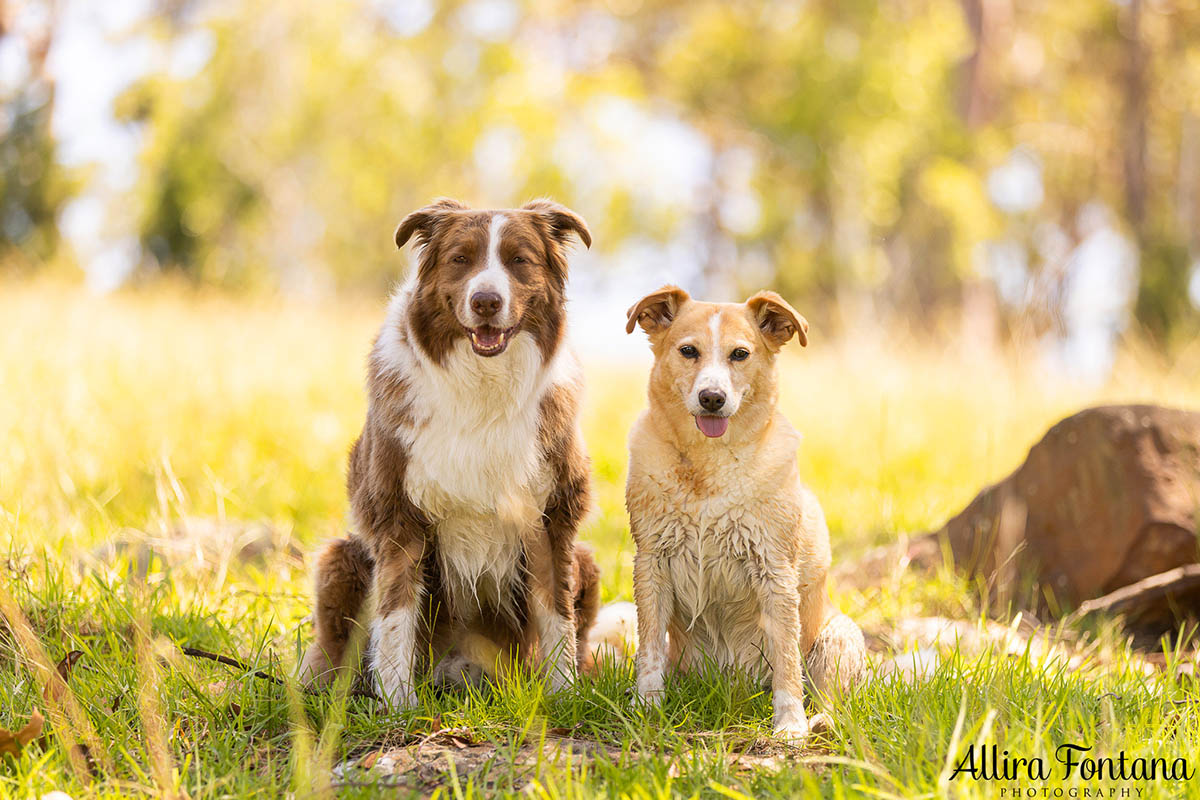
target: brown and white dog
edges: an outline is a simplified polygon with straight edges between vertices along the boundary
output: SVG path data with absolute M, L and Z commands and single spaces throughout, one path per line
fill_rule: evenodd
M 820 693 L 836 683 L 846 686 L 858 680 L 865 662 L 865 644 L 858 626 L 832 606 L 825 586 L 831 558 L 826 522 L 815 496 L 800 482 L 796 454 L 800 438 L 777 407 L 776 352 L 794 336 L 806 345 L 808 323 L 776 293 L 762 291 L 741 305 L 694 302 L 684 290 L 669 285 L 641 299 L 628 311 L 627 332 L 639 325 L 648 333 L 655 360 L 649 383 L 649 406 L 631 432 L 626 498 L 636 550 L 634 578 L 638 631 L 638 691 L 648 702 L 659 702 L 667 668 L 688 669 L 709 661 L 754 672 L 771 667 L 776 732 L 789 737 L 804 737 L 811 728 L 803 702 L 804 656 L 812 686 Z
M 458 682 L 494 671 L 499 657 L 546 663 L 554 688 L 570 683 L 598 604 L 598 575 L 589 550 L 575 547 L 576 531 L 589 505 L 589 467 L 578 420 L 582 379 L 578 362 L 564 343 L 567 248 L 573 234 L 590 247 L 591 236 L 583 219 L 555 202 L 536 201 L 514 210 L 482 211 L 444 198 L 407 216 L 394 233 L 397 247 L 413 239 L 421 245 L 416 272 L 393 298 L 369 358 L 369 402 L 365 426 L 350 455 L 347 479 L 355 533 L 328 546 L 319 558 L 316 575 L 315 640 L 302 663 L 302 675 L 309 683 L 326 683 L 348 664 L 347 644 L 357 624 L 370 618 L 370 651 L 377 690 L 395 707 L 414 703 L 414 677 L 422 672 L 439 681 Z

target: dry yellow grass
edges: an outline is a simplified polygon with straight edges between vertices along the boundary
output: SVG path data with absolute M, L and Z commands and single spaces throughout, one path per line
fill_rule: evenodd
M 17 539 L 92 544 L 122 527 L 146 528 L 174 516 L 213 516 L 266 521 L 291 529 L 304 543 L 338 532 L 344 520 L 344 457 L 362 421 L 364 360 L 385 301 L 285 303 L 166 291 L 98 296 L 67 286 L 17 284 L 0 288 L 0 315 L 6 332 L 0 342 L 0 453 L 0 503 L 9 533 Z M 1052 422 L 1079 407 L 1102 402 L 1151 402 L 1200 408 L 1200 359 L 1185 351 L 1172 366 L 1145 350 L 1126 350 L 1109 385 L 1093 390 L 1043 375 L 1031 347 L 980 353 L 951 343 L 944 348 L 881 332 L 833 342 L 817 336 L 808 350 L 791 347 L 782 361 L 784 410 L 804 435 L 800 467 L 825 506 L 837 549 L 842 553 L 936 525 L 967 502 L 980 487 L 1008 472 Z M 644 402 L 644 373 L 610 364 L 584 364 L 590 375 L 585 433 L 594 462 L 598 508 L 588 528 L 609 565 L 622 576 L 609 589 L 627 593 L 629 572 L 622 498 L 626 433 Z
M 941 792 L 941 763 L 961 745 L 955 719 L 965 712 L 968 734 L 1030 751 L 1094 735 L 1097 693 L 1125 695 L 1109 745 L 1173 754 L 1174 701 L 1124 667 L 1121 644 L 1109 638 L 1118 666 L 1098 679 L 1045 673 L 1025 662 L 990 659 L 950 666 L 924 687 L 873 685 L 842 707 L 836 752 L 870 767 L 732 777 L 723 769 L 725 739 L 688 739 L 687 731 L 745 727 L 766 714 L 763 698 L 703 679 L 681 688 L 670 723 L 628 709 L 627 677 L 549 702 L 534 687 L 513 686 L 483 699 L 440 697 L 402 720 L 320 699 L 282 701 L 276 688 L 248 676 L 214 682 L 213 667 L 180 659 L 174 646 L 186 643 L 282 661 L 260 665 L 284 674 L 308 633 L 307 576 L 302 559 L 277 550 L 260 561 L 239 563 L 230 550 L 151 562 L 144 583 L 115 568 L 74 571 L 77 556 L 113 539 L 161 545 L 185 518 L 238 529 L 260 523 L 308 548 L 345 528 L 344 457 L 362 422 L 364 359 L 385 301 L 300 303 L 230 298 L 165 289 L 100 297 L 79 289 L 45 284 L 0 284 L 0 537 L 10 543 L 5 578 L 52 659 L 74 646 L 88 653 L 75 688 L 92 721 L 111 744 L 112 780 L 132 781 L 146 793 L 171 793 L 173 781 L 196 796 L 242 796 L 327 780 L 305 761 L 318 735 L 326 757 L 374 743 L 435 713 L 499 742 L 549 726 L 585 724 L 624 747 L 661 738 L 664 724 L 681 728 L 657 759 L 601 767 L 585 785 L 566 771 L 543 777 L 552 791 L 586 796 L 598 788 L 665 782 L 655 795 L 670 795 L 673 769 L 690 793 L 734 782 L 753 794 L 809 791 L 819 783 L 835 796 L 863 783 L 902 794 Z M 879 332 L 790 349 L 782 363 L 784 409 L 803 435 L 801 470 L 825 505 L 839 559 L 903 533 L 931 529 L 965 504 L 981 486 L 1009 472 L 1051 422 L 1083 406 L 1113 400 L 1200 407 L 1200 349 L 1181 352 L 1172 362 L 1130 346 L 1108 386 L 1089 390 L 1040 373 L 1029 346 L 985 353 Z M 584 362 L 590 379 L 584 432 L 593 458 L 597 507 L 582 535 L 597 545 L 607 599 L 631 596 L 631 547 L 623 507 L 625 437 L 644 400 L 644 369 Z M 839 588 L 837 601 L 864 625 L 878 629 L 906 613 L 979 614 L 978 605 L 960 583 L 943 576 L 932 580 L 909 577 L 866 594 Z M 0 771 L 0 794 L 31 796 L 71 781 L 66 750 L 52 752 L 49 772 L 27 758 L 10 777 Z M 164 666 L 153 727 L 129 710 L 116 711 L 115 694 L 137 695 L 149 643 Z M 5 659 L 0 727 L 15 725 L 29 714 L 28 666 Z M 18 557 L 44 553 L 48 567 L 40 573 Z M 1196 740 L 1195 723 L 1178 734 L 1185 749 Z M 988 796 L 987 783 L 964 787 L 964 796 Z M 180 773 L 160 757 L 165 736 Z M 131 636 L 145 618 L 154 641 Z M 1027 725 L 1031 712 L 1053 721 Z

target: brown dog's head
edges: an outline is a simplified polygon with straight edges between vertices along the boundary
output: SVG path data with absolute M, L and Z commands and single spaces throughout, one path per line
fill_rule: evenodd
M 754 430 L 768 417 L 774 406 L 776 392 L 775 355 L 794 335 L 806 346 L 808 325 L 805 319 L 775 292 L 760 292 L 742 304 L 697 302 L 679 287 L 667 286 L 643 298 L 627 311 L 627 333 L 639 325 L 648 333 L 655 360 L 650 382 L 651 403 L 668 413 L 692 415 L 699 431 L 709 438 L 724 437 L 731 424 L 737 427 L 743 419 L 747 430 Z
M 416 288 L 411 308 L 414 335 L 427 354 L 438 363 L 459 337 L 468 337 L 475 354 L 486 357 L 499 356 L 518 333 L 527 332 L 535 338 L 548 361 L 562 337 L 567 268 L 566 245 L 574 233 L 590 248 L 591 236 L 585 222 L 577 214 L 551 201 L 539 200 L 513 210 L 473 210 L 454 200 L 442 199 L 405 217 L 394 234 L 398 248 L 413 238 L 421 245 Z

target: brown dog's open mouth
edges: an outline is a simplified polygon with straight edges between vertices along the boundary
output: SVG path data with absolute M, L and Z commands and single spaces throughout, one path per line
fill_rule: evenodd
M 727 430 L 729 422 L 729 417 L 711 415 L 695 415 L 696 424 L 699 430 L 706 436 L 710 438 L 718 438 L 724 435 Z
M 476 354 L 487 357 L 496 356 L 505 350 L 517 326 L 503 329 L 485 325 L 466 329 L 473 349 Z

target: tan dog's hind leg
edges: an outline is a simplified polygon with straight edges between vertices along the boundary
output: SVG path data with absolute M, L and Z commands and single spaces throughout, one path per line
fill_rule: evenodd
M 315 573 L 314 641 L 306 651 L 300 670 L 300 678 L 305 684 L 321 686 L 331 684 L 341 670 L 355 666 L 347 663 L 352 653 L 347 652 L 352 636 L 359 628 L 370 586 L 373 564 L 365 545 L 355 537 L 337 540 L 327 545 L 318 558 Z
M 853 688 L 861 679 L 865 670 L 866 650 L 864 638 L 858 625 L 843 613 L 833 612 L 820 630 L 807 654 L 806 665 L 812 689 L 817 696 L 825 696 Z

